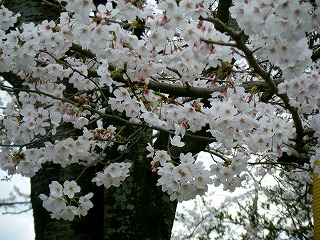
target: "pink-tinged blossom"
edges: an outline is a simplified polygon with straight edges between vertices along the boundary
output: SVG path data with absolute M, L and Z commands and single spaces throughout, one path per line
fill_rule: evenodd
M 97 9 L 100 15 L 98 16 L 101 18 L 111 18 L 115 16 L 119 11 L 118 9 L 113 8 L 112 4 L 111 2 L 107 2 L 105 5 L 99 4 Z

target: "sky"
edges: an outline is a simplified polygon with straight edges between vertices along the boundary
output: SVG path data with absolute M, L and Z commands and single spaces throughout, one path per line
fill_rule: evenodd
M 25 213 L 17 214 L 3 214 L 7 211 L 0 207 L 0 240 L 34 240 L 34 232 L 32 210 Z M 21 192 L 26 193 L 30 193 L 30 187 L 29 178 L 25 178 L 19 175 L 14 175 L 11 181 L 0 181 L 0 199 L 8 198 L 10 193 L 15 185 L 19 188 Z M 0 170 L 0 179 L 4 179 L 3 178 L 8 175 L 3 171 Z

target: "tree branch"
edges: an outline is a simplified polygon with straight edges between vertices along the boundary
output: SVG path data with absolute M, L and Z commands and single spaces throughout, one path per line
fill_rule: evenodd
M 146 127 L 163 132 L 169 133 L 173 135 L 174 131 L 161 127 L 155 126 L 150 126 L 143 123 L 135 123 L 115 115 L 113 115 L 107 114 L 93 108 L 85 106 L 81 106 L 82 110 L 87 110 L 93 113 L 97 114 L 102 118 L 108 119 L 125 125 L 129 125 L 141 127 Z M 67 102 L 73 105 L 77 104 L 76 103 L 76 102 L 63 98 L 55 96 L 51 94 L 37 90 L 29 89 L 21 89 L 2 86 L 0 84 L 0 90 L 3 90 L 9 92 L 28 92 L 37 93 L 37 94 L 46 96 L 59 100 L 63 102 Z M 212 142 L 217 140 L 215 138 L 186 132 L 185 136 L 196 139 L 205 141 L 209 141 Z
M 6 207 L 10 206 L 19 205 L 31 204 L 31 202 L 29 201 L 25 201 L 21 202 L 8 202 L 0 203 L 0 207 Z
M 232 3 L 232 0 L 219 0 L 218 6 L 217 15 L 216 15 L 218 19 L 222 22 L 226 24 L 228 24 L 230 14 L 229 9 Z
M 237 48 L 243 52 L 248 62 L 253 68 L 255 73 L 257 73 L 266 83 L 269 89 L 280 98 L 283 102 L 287 110 L 291 113 L 292 117 L 296 130 L 295 146 L 293 147 L 299 152 L 303 152 L 303 148 L 305 145 L 303 138 L 304 134 L 304 130 L 302 124 L 297 108 L 293 107 L 289 104 L 289 99 L 287 94 L 279 94 L 277 86 L 271 77 L 269 72 L 265 71 L 260 65 L 256 58 L 254 57 L 253 53 L 246 45 L 243 40 L 243 32 L 237 32 L 232 29 L 216 18 L 209 17 L 210 18 L 203 19 L 212 23 L 216 26 L 224 30 L 235 40 L 237 44 Z
M 315 62 L 320 58 L 320 48 L 319 48 L 315 51 L 314 51 L 311 57 L 312 61 Z
M 213 92 L 219 92 L 226 88 L 222 86 L 212 88 L 196 87 L 190 86 L 184 87 L 186 86 L 179 86 L 163 82 L 156 80 L 149 80 L 147 87 L 152 90 L 163 93 L 169 94 L 175 97 L 184 97 L 205 98 L 209 98 Z M 255 86 L 259 86 L 262 91 L 269 88 L 269 85 L 263 81 L 252 81 L 246 82 L 241 84 L 240 86 L 245 88 L 245 90 L 248 90 Z M 95 58 L 95 54 L 88 50 L 83 50 L 81 46 L 73 43 L 70 49 L 87 57 L 91 58 Z M 120 73 L 116 73 L 113 77 L 115 81 L 127 84 L 127 83 Z M 99 77 L 96 71 L 90 70 L 88 73 L 88 77 Z M 276 80 L 272 80 L 275 86 L 284 81 L 282 79 L 278 79 Z M 117 68 L 114 66 L 110 66 L 110 71 L 113 71 Z M 202 39 L 204 41 L 208 41 L 212 43 L 211 41 Z

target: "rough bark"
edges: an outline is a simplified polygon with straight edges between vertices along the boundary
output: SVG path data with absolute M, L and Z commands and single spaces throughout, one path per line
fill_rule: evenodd
M 230 14 L 229 9 L 232 5 L 232 0 L 220 0 L 218 4 L 217 14 L 216 17 L 221 21 L 236 31 L 240 31 L 241 30 L 238 25 L 235 19 L 231 18 Z M 215 26 L 218 31 L 224 32 L 224 29 L 218 26 Z
M 232 0 L 220 0 L 218 4 L 217 14 L 217 18 L 223 22 L 223 23 L 227 24 L 229 20 L 230 14 L 229 9 L 232 4 Z
M 171 201 L 166 193 L 162 192 L 160 188 L 156 186 L 158 177 L 156 173 L 152 173 L 150 169 L 150 159 L 145 159 L 148 153 L 145 149 L 146 145 L 146 141 L 142 141 L 151 133 L 147 132 L 145 136 L 125 153 L 122 160 L 132 162 L 131 175 L 122 183 L 120 187 L 105 190 L 105 209 L 104 213 L 106 229 L 104 233 L 105 239 L 142 239 L 159 240 L 170 239 L 177 203 L 176 201 Z

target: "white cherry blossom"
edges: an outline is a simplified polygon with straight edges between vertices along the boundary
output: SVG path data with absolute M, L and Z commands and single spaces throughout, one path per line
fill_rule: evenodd
M 244 42 L 240 31 L 224 26 L 224 34 L 218 30 L 218 22 L 210 8 L 211 1 L 171 0 L 160 1 L 158 8 L 152 9 L 148 2 L 138 8 L 129 1 L 119 0 L 115 9 L 110 1 L 96 7 L 91 0 L 70 0 L 61 1 L 72 14 L 62 13 L 57 21 L 44 21 L 40 23 L 23 23 L 20 29 L 12 28 L 21 14 L 15 14 L 1 5 L 0 10 L 0 73 L 11 72 L 19 77 L 20 92 L 8 102 L 1 113 L 1 140 L 0 167 L 11 174 L 17 173 L 31 177 L 39 171 L 44 163 L 51 162 L 65 167 L 71 164 L 80 164 L 88 167 L 103 163 L 103 167 L 92 180 L 99 186 L 118 187 L 130 174 L 131 162 L 108 162 L 107 148 L 114 146 L 120 151 L 129 150 L 133 139 L 122 139 L 122 129 L 109 124 L 117 121 L 127 126 L 132 125 L 168 133 L 168 149 L 155 149 L 151 141 L 147 148 L 152 172 L 159 175 L 158 186 L 170 195 L 171 200 L 183 201 L 205 193 L 209 184 L 223 185 L 224 189 L 233 191 L 243 183 L 250 154 L 273 162 L 285 152 L 290 153 L 296 152 L 296 139 L 308 132 L 301 140 L 313 161 L 318 157 L 320 89 L 318 63 L 313 63 L 314 53 L 306 34 L 319 31 L 319 6 L 315 10 L 309 2 L 294 0 L 236 0 L 230 10 L 231 16 L 248 37 L 248 42 Z M 92 193 L 79 197 L 80 187 L 71 179 L 62 185 L 56 181 L 51 182 L 49 196 L 40 195 L 44 207 L 57 219 L 73 220 L 75 216 L 85 216 L 92 205 Z M 223 156 L 207 170 L 191 152 L 183 152 L 190 134 L 215 142 Z M 16 94 L 17 88 L 1 81 L 1 90 Z M 273 92 L 272 100 L 263 102 L 261 96 L 266 89 Z M 140 37 L 135 35 L 137 26 L 146 30 Z M 172 149 L 182 152 L 178 157 L 171 156 Z

